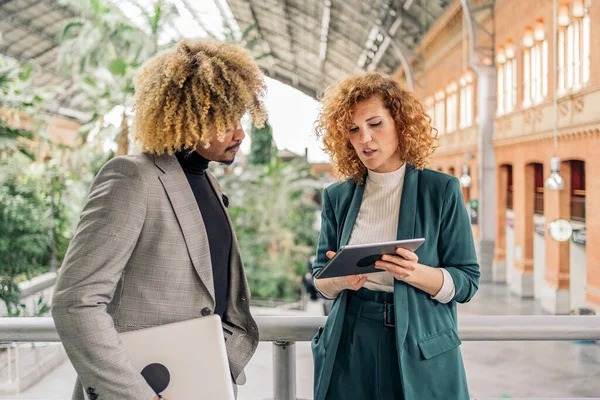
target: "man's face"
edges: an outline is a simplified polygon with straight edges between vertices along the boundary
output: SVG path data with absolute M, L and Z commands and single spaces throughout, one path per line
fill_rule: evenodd
M 196 151 L 206 159 L 228 165 L 233 163 L 236 155 L 239 150 L 242 142 L 245 137 L 245 134 L 242 128 L 236 128 L 225 133 L 225 137 L 222 142 L 217 139 L 217 135 L 213 133 L 209 148 L 205 148 L 201 145 L 199 145 Z

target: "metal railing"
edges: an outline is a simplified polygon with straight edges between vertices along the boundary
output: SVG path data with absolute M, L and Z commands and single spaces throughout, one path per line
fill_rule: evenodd
M 458 317 L 459 338 L 464 341 L 542 341 L 587 340 L 600 341 L 600 316 L 543 316 L 470 316 Z M 319 327 L 324 325 L 326 317 L 308 316 L 297 317 L 285 316 L 264 316 L 256 318 L 259 328 L 261 341 L 272 341 L 273 347 L 274 377 L 274 400 L 296 400 L 296 387 L 295 376 L 296 355 L 295 341 L 310 341 Z M 47 342 L 60 341 L 52 318 L 0 318 L 0 342 Z

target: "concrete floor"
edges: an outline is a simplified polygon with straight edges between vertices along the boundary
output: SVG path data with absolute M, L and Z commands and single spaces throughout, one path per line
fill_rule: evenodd
M 470 390 L 474 398 L 600 398 L 600 344 L 585 344 L 566 341 L 541 341 L 539 342 L 463 342 L 462 349 Z M 470 303 L 458 306 L 460 315 L 537 315 L 544 314 L 537 300 L 520 298 L 509 294 L 506 285 L 484 284 Z
M 568 342 L 464 342 L 462 348 L 472 397 L 478 400 L 508 398 L 591 398 L 600 399 L 600 344 L 584 344 Z M 459 306 L 459 314 L 464 315 L 525 315 L 542 314 L 538 302 L 531 299 L 522 299 L 509 295 L 505 285 L 483 284 L 475 297 L 469 304 Z M 272 344 L 262 342 L 247 369 L 248 383 L 240 388 L 238 400 L 262 400 L 272 398 Z M 33 400 L 66 400 L 70 398 L 72 384 L 75 374 L 71 364 L 66 362 L 28 391 L 18 396 L 0 396 L 0 400 L 10 399 Z M 312 399 L 312 357 L 309 343 L 298 343 L 296 348 L 297 358 L 297 393 L 299 399 Z M 321 307 L 314 302 L 303 315 L 321 313 Z M 280 310 L 256 309 L 255 314 L 282 314 Z M 299 312 L 285 311 L 286 315 Z

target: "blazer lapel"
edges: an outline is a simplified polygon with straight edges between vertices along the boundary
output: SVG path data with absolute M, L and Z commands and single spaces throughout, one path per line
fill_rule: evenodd
M 159 178 L 168 196 L 182 231 L 191 260 L 196 271 L 214 301 L 214 285 L 208 237 L 199 207 L 185 174 L 175 156 L 164 155 L 155 157 L 155 165 L 165 173 Z
M 206 173 L 209 181 L 218 199 L 225 214 L 231 230 L 232 233 L 233 231 L 233 227 L 232 222 L 227 211 L 227 207 L 224 203 L 223 198 L 223 194 L 221 190 L 220 186 L 212 174 L 207 169 Z
M 416 214 L 417 210 L 417 204 L 418 182 L 419 173 L 413 165 L 407 164 L 402 192 L 399 218 L 397 232 L 397 239 L 400 240 L 414 238 Z
M 417 208 L 417 199 L 419 172 L 413 165 L 407 164 L 402 192 L 400 210 L 397 233 L 397 240 L 414 239 Z M 402 310 L 401 312 L 397 312 L 395 320 L 396 324 L 396 342 L 401 356 L 404 351 L 404 344 L 408 329 L 409 319 L 401 316 L 409 314 L 408 309 L 408 285 L 404 282 L 395 279 L 394 288 L 394 303 L 397 310 Z
M 343 223 L 341 238 L 339 245 L 339 247 L 349 244 L 348 243 L 361 205 L 364 192 L 365 185 L 364 183 L 359 185 L 355 185 L 354 193 Z
M 230 228 L 232 239 L 232 245 L 230 253 L 230 264 L 231 284 L 238 284 L 243 279 L 245 282 L 245 274 L 242 278 L 243 268 L 238 269 L 235 267 L 242 267 L 241 256 L 239 248 L 239 244 L 235 232 L 233 224 L 227 209 L 228 205 L 225 205 L 222 191 L 215 177 L 207 170 L 207 175 L 210 183 L 214 191 L 218 198 L 227 220 Z

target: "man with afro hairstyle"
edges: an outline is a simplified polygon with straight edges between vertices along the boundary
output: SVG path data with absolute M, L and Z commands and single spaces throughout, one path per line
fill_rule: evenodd
M 172 49 L 154 57 L 144 65 L 135 80 L 135 133 L 143 153 L 111 159 L 99 172 L 93 183 L 79 223 L 61 268 L 52 303 L 52 313 L 58 332 L 78 376 L 72 399 L 108 400 L 150 400 L 158 397 L 134 366 L 118 338 L 118 333 L 216 314 L 222 318 L 232 378 L 235 384 L 244 384 L 244 369 L 256 349 L 259 339 L 257 326 L 250 313 L 249 304 L 250 293 L 237 242 L 227 211 L 228 201 L 207 168 L 209 162 L 232 163 L 245 135 L 240 125 L 241 118 L 247 111 L 256 126 L 263 126 L 267 116 L 262 100 L 265 90 L 263 75 L 249 54 L 239 46 L 211 41 L 183 41 Z

